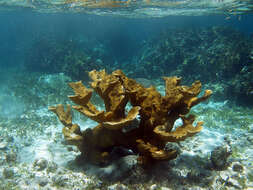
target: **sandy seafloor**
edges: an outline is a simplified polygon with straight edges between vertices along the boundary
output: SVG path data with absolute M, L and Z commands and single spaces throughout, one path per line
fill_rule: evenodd
M 47 190 L 62 189 L 80 190 L 85 189 L 137 189 L 164 190 L 173 189 L 177 190 L 184 189 L 253 189 L 253 109 L 246 108 L 229 104 L 229 101 L 217 102 L 212 99 L 195 107 L 192 112 L 197 115 L 197 120 L 204 120 L 204 129 L 197 135 L 179 143 L 181 154 L 173 161 L 158 164 L 148 171 L 143 170 L 134 162 L 136 155 L 129 155 L 127 161 L 116 161 L 106 168 L 97 168 L 86 163 L 81 164 L 74 160 L 80 153 L 73 147 L 65 143 L 61 132 L 62 126 L 54 114 L 48 111 L 48 106 L 60 103 L 70 103 L 66 96 L 72 94 L 67 84 L 71 79 L 63 74 L 28 74 L 12 71 L 1 71 L 0 96 L 0 189 L 6 190 L 11 189 L 43 189 Z M 212 149 L 219 146 L 227 147 L 231 153 L 227 160 L 228 166 L 222 170 L 214 170 L 210 158 Z M 84 128 L 96 126 L 96 123 L 74 112 L 74 121 Z M 161 80 L 152 81 L 158 90 L 163 94 L 164 87 Z M 95 99 L 97 107 L 103 104 Z M 130 159 L 132 163 L 127 163 Z

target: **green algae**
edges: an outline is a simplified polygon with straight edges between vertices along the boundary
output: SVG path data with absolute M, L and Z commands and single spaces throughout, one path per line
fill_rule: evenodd
M 237 158 L 237 159 L 242 157 L 242 153 L 241 149 L 237 146 L 232 146 L 232 152 L 231 157 L 233 158 Z
M 253 171 L 251 171 L 251 172 L 247 174 L 247 177 L 250 182 L 253 182 Z

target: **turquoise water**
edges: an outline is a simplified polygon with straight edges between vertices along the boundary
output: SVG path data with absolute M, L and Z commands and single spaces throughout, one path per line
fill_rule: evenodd
M 0 189 L 46 189 L 153 189 L 193 189 L 253 189 L 253 183 L 253 98 L 253 28 L 252 1 L 222 0 L 123 1 L 57 0 L 29 0 L 20 1 L 0 0 L 0 158 Z M 115 73 L 111 88 L 117 88 L 114 93 L 116 97 L 124 96 L 125 100 L 123 112 L 119 109 L 113 112 L 111 106 L 118 100 L 114 99 L 109 104 L 105 103 L 109 98 L 97 89 L 92 81 L 97 81 L 96 85 L 105 84 L 106 79 L 99 75 L 89 75 L 90 70 L 106 70 L 108 75 L 119 69 L 128 77 L 136 81 L 143 86 L 143 100 L 154 89 L 161 94 L 147 100 L 148 107 L 131 99 L 135 96 L 123 77 Z M 61 129 L 70 129 L 74 125 L 60 122 L 56 115 L 48 108 L 59 104 L 75 106 L 78 101 L 73 102 L 67 97 L 76 94 L 84 102 L 84 89 L 73 92 L 68 83 L 79 81 L 88 88 L 93 88 L 91 103 L 97 110 L 90 111 L 89 105 L 88 113 L 81 114 L 73 108 L 71 112 L 73 124 L 79 124 L 81 133 L 74 129 L 68 137 Z M 194 128 L 198 122 L 203 121 L 203 129 L 192 137 L 173 141 L 160 142 L 155 129 L 162 125 L 166 128 L 169 135 L 181 127 L 186 127 L 183 119 L 188 118 L 189 114 L 195 114 Z M 208 88 L 212 91 L 212 96 L 189 109 L 189 97 L 201 97 Z M 163 77 L 177 76 L 181 78 L 181 83 L 166 89 Z M 97 157 L 90 155 L 94 150 L 98 150 L 109 155 L 108 160 L 99 164 L 95 162 Z M 110 139 L 117 139 L 117 135 L 123 138 L 130 133 L 139 137 L 132 143 L 129 136 L 125 140 L 129 141 L 128 145 L 120 140 L 112 145 Z M 155 160 L 156 156 L 176 150 L 177 157 L 173 159 Z M 121 126 L 125 125 L 117 134 L 108 137 L 110 126 Z M 127 117 L 129 110 L 136 106 L 140 106 L 140 110 L 135 118 Z M 103 121 L 89 115 L 97 113 L 102 110 L 107 111 Z M 90 133 L 100 127 L 107 132 L 99 137 Z M 180 93 L 185 98 L 167 108 L 168 102 L 173 102 Z M 82 136 L 82 146 L 77 146 L 71 139 Z M 198 96 L 196 85 L 195 81 L 201 81 L 202 85 L 201 91 Z M 152 158 L 148 166 L 143 164 L 145 158 Z M 139 139 L 144 141 L 146 149 L 142 149 Z M 116 115 L 107 118 L 109 111 Z M 159 113 L 154 116 L 154 120 L 150 119 L 153 113 Z M 159 105 L 166 107 L 159 111 Z M 142 127 L 150 127 L 142 132 Z M 183 89 L 191 91 L 188 95 Z M 149 155 L 155 148 L 154 155 Z M 193 84 L 192 89 L 187 88 Z M 165 124 L 164 120 L 171 122 Z

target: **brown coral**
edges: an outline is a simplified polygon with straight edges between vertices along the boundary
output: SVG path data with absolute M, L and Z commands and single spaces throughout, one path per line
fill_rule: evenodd
M 128 78 L 119 70 L 115 71 L 111 74 L 107 74 L 105 70 L 99 71 L 93 70 L 88 74 L 92 80 L 90 84 L 93 89 L 103 100 L 105 105 L 105 111 L 99 111 L 90 101 L 92 90 L 85 87 L 80 81 L 69 84 L 76 94 L 68 97 L 77 105 L 71 107 L 90 118 L 99 123 L 95 128 L 86 130 L 82 132 L 77 124 L 72 124 L 72 119 L 69 105 L 65 112 L 62 105 L 48 108 L 55 113 L 64 126 L 63 131 L 64 136 L 67 141 L 77 146 L 85 158 L 94 163 L 106 163 L 110 156 L 110 152 L 113 147 L 121 146 L 131 149 L 135 152 L 139 153 L 139 163 L 147 164 L 153 161 L 168 160 L 175 158 L 177 155 L 177 150 L 164 150 L 166 142 L 176 142 L 181 141 L 201 131 L 203 122 L 198 122 L 194 128 L 193 123 L 196 118 L 192 115 L 186 116 L 192 107 L 205 100 L 213 93 L 208 89 L 203 96 L 199 98 L 197 97 L 201 90 L 201 83 L 198 81 L 194 82 L 191 87 L 185 86 L 180 86 L 180 78 L 176 77 L 164 77 L 166 88 L 165 96 L 163 96 L 153 87 L 145 88 L 134 80 Z M 183 125 L 172 131 L 175 122 L 178 118 L 182 119 Z M 125 106 L 129 101 L 132 107 L 126 116 Z M 129 126 L 134 124 L 138 123 L 135 127 L 130 130 L 125 130 Z M 138 114 L 140 118 L 136 123 Z

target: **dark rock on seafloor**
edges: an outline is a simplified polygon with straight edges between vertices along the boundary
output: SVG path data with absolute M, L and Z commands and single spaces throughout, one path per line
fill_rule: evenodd
M 123 184 L 114 184 L 110 186 L 108 186 L 108 190 L 130 190 L 127 188 L 128 187 Z
M 3 175 L 4 177 L 9 179 L 13 177 L 14 176 L 14 172 L 13 168 L 4 168 L 3 171 Z
M 238 172 L 242 172 L 244 169 L 242 165 L 238 163 L 235 163 L 232 168 L 234 170 L 232 171 Z
M 227 145 L 223 145 L 216 147 L 211 153 L 211 160 L 213 167 L 217 170 L 221 170 L 226 169 L 226 168 L 228 165 L 228 158 L 231 154 L 232 153 L 229 146 Z
M 178 151 L 177 152 L 177 155 L 181 154 L 181 152 L 182 152 L 178 143 L 168 142 L 167 144 L 166 142 L 165 150 L 169 151 L 174 150 Z
M 4 141 L 1 142 L 1 138 L 0 141 L 0 150 L 4 150 L 7 149 L 8 145 L 8 142 Z
M 129 155 L 121 158 L 112 162 L 111 164 L 105 167 L 90 166 L 86 171 L 87 173 L 98 176 L 99 178 L 104 179 L 110 181 L 116 181 L 125 178 L 137 164 L 137 157 L 139 156 L 133 155 Z
M 253 143 L 253 137 L 252 136 L 248 136 L 250 137 L 247 137 L 247 140 L 251 143 Z M 253 128 L 251 132 L 252 134 L 253 132 Z
M 37 177 L 36 180 L 39 185 L 43 187 L 47 185 L 48 183 L 49 182 L 47 177 L 41 176 L 43 177 Z
M 57 173 L 56 175 L 52 177 L 53 184 L 56 186 L 60 187 L 64 187 L 66 184 L 68 180 L 68 178 L 64 176 L 60 175 L 60 177 Z
M 44 158 L 40 158 L 40 159 L 35 160 L 33 166 L 39 171 L 41 171 L 45 169 L 45 167 L 46 169 L 48 165 L 48 161 L 45 159 Z
M 47 172 L 51 172 L 54 173 L 58 168 L 58 166 L 55 162 L 51 161 L 49 162 L 48 163 L 47 168 Z
M 16 162 L 17 158 L 17 153 L 15 152 L 10 152 L 6 154 L 5 158 L 6 162 L 11 163 L 12 162 Z
M 203 185 L 207 185 L 213 180 L 213 176 L 215 174 L 211 171 L 206 169 L 200 168 L 195 168 L 194 170 L 194 168 L 190 170 L 187 174 L 187 179 L 192 182 L 200 184 L 201 183 Z

